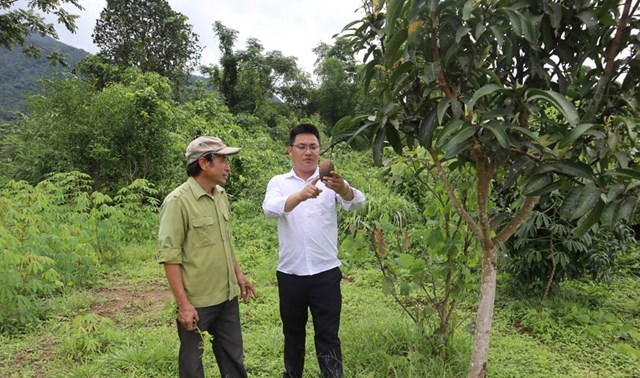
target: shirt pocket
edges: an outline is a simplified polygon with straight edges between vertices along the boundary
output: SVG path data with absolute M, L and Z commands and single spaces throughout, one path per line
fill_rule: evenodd
M 215 230 L 213 217 L 209 216 L 200 217 L 192 218 L 191 221 L 193 235 L 192 239 L 194 244 L 199 247 L 215 244 L 215 238 L 214 234 Z

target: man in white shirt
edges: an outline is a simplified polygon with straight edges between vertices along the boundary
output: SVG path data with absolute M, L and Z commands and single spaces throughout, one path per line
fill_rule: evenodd
M 340 288 L 341 274 L 337 248 L 338 239 L 337 210 L 338 205 L 347 210 L 364 208 L 365 197 L 360 191 L 352 187 L 334 170 L 320 181 L 318 164 L 320 156 L 320 137 L 317 128 L 310 124 L 299 124 L 291 130 L 288 151 L 294 167 L 290 172 L 272 177 L 268 185 L 263 205 L 264 214 L 269 218 L 278 219 L 279 248 L 279 260 L 277 274 L 280 304 L 280 312 L 285 340 L 284 352 L 285 378 L 302 378 L 304 367 L 306 325 L 310 308 L 315 332 L 314 338 L 317 358 L 323 377 L 342 377 L 343 373 L 340 340 L 338 336 L 342 298 Z

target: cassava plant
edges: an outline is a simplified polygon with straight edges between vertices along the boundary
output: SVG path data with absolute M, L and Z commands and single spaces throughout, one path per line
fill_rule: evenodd
M 555 192 L 566 193 L 560 212 L 572 225 L 574 235 L 582 235 L 600 220 L 628 219 L 637 201 L 637 189 L 640 172 L 637 165 L 638 99 L 640 79 L 638 0 L 610 1 L 492 0 L 374 0 L 364 2 L 364 17 L 346 26 L 342 35 L 349 38 L 356 51 L 362 51 L 364 60 L 363 86 L 381 100 L 381 107 L 367 117 L 352 117 L 352 135 L 365 134 L 370 136 L 375 161 L 380 164 L 385 145 L 391 146 L 397 154 L 420 145 L 426 148 L 454 207 L 476 237 L 482 252 L 482 269 L 478 309 L 468 377 L 481 377 L 486 375 L 496 287 L 498 251 L 527 218 L 542 196 Z M 464 168 L 461 172 L 471 172 L 476 185 L 474 206 L 465 208 L 449 179 L 451 172 Z M 513 201 L 501 209 L 492 203 L 493 192 L 511 190 Z

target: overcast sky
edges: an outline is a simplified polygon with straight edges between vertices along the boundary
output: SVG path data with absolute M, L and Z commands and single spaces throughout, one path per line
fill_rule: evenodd
M 205 65 L 217 63 L 220 56 L 217 39 L 213 31 L 212 24 L 216 21 L 221 21 L 226 27 L 239 31 L 235 49 L 245 49 L 247 38 L 257 38 L 267 51 L 280 50 L 284 56 L 297 56 L 299 67 L 312 74 L 315 55 L 311 50 L 321 42 L 331 43 L 333 35 L 341 31 L 346 24 L 362 17 L 361 5 L 363 0 L 325 0 L 321 1 L 297 0 L 167 0 L 173 10 L 187 16 L 204 49 L 200 63 Z M 61 26 L 57 26 L 60 41 L 94 54 L 99 50 L 93 45 L 92 36 L 96 21 L 106 4 L 106 0 L 79 0 L 84 9 L 81 11 L 72 6 L 66 8 L 69 12 L 81 16 L 76 22 L 78 29 L 74 35 Z M 23 8 L 28 0 L 20 0 L 16 5 Z M 51 22 L 56 21 L 50 16 L 45 19 Z

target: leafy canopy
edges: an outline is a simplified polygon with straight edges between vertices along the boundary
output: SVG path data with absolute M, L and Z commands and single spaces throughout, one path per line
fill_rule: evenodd
M 2 14 L 0 14 L 0 44 L 8 49 L 12 49 L 18 45 L 24 47 L 23 51 L 26 56 L 36 58 L 40 57 L 41 48 L 34 43 L 29 41 L 29 37 L 32 33 L 36 33 L 42 36 L 48 36 L 57 39 L 58 35 L 53 24 L 47 23 L 39 12 L 55 15 L 59 24 L 62 24 L 68 31 L 75 32 L 77 28 L 75 21 L 79 16 L 73 15 L 63 8 L 62 5 L 67 4 L 73 5 L 80 10 L 84 10 L 77 0 L 51 0 L 29 1 L 26 9 L 11 9 L 15 1 L 13 0 L 0 0 L 0 10 L 2 10 Z M 57 62 L 64 64 L 64 56 L 57 52 L 50 52 L 47 57 L 52 63 Z
M 193 32 L 186 16 L 172 10 L 168 2 L 164 0 L 142 0 L 138 1 L 116 0 L 108 0 L 96 23 L 93 35 L 93 41 L 100 49 L 98 55 L 109 63 L 122 67 L 136 67 L 146 72 L 154 72 L 171 79 L 174 83 L 183 84 L 191 71 L 196 67 L 196 63 L 200 56 L 201 49 L 198 43 L 198 36 Z

